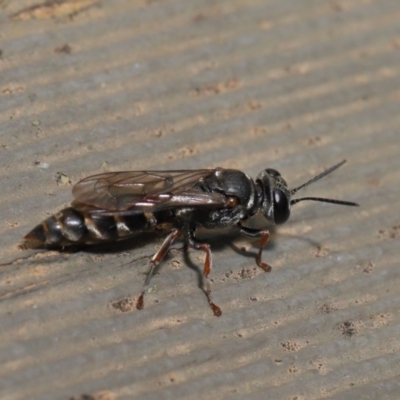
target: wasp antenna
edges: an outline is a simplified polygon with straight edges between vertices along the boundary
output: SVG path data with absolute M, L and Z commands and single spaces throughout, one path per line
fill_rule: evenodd
M 316 201 L 329 203 L 342 205 L 351 206 L 359 206 L 359 204 L 352 202 L 339 200 L 333 199 L 324 198 L 314 197 L 305 197 L 303 198 L 302 198 L 291 200 L 291 203 L 289 204 L 293 205 L 301 201 L 306 200 Z
M 290 190 L 291 195 L 293 195 L 299 191 L 301 189 L 319 180 L 332 172 L 337 169 L 345 163 L 346 163 L 346 160 L 342 160 L 342 161 L 329 168 L 313 178 L 300 186 L 296 188 Z M 290 203 L 293 204 L 295 203 Z

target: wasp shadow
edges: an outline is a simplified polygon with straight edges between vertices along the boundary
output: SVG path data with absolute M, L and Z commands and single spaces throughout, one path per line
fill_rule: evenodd
M 205 242 L 209 244 L 213 253 L 221 251 L 227 247 L 229 247 L 242 256 L 243 256 L 255 259 L 259 249 L 257 240 L 241 234 L 239 229 L 235 229 L 231 228 L 226 230 L 215 230 L 211 231 L 205 230 L 199 230 L 196 235 L 196 239 L 201 242 Z M 183 256 L 186 266 L 195 271 L 197 275 L 198 287 L 204 291 L 205 291 L 203 270 L 204 266 L 198 263 L 194 263 L 190 256 L 190 251 L 195 251 L 186 243 L 185 243 Z M 251 250 L 247 250 L 240 246 L 236 245 L 235 243 L 239 238 L 243 238 L 250 243 L 254 243 Z M 274 226 L 269 229 L 270 233 L 274 233 L 276 228 Z M 273 248 L 275 246 L 272 242 L 269 246 Z M 212 272 L 209 277 L 212 281 Z M 202 250 L 194 250 L 198 252 Z
M 97 244 L 85 245 L 79 247 L 74 251 L 79 251 L 87 253 L 100 254 L 98 253 L 104 254 L 105 253 L 110 254 L 126 252 L 134 250 L 138 248 L 144 247 L 150 243 L 159 241 L 165 239 L 167 233 L 151 232 L 141 232 L 129 238 L 123 240 L 106 242 Z

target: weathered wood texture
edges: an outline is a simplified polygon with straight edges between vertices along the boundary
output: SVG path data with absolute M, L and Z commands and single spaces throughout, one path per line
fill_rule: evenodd
M 400 391 L 400 270 L 399 253 L 400 217 L 400 10 L 398 0 L 174 1 L 77 1 L 38 3 L 34 1 L 0 2 L 0 263 L 0 399 L 77 399 L 89 395 L 96 399 L 197 399 L 201 398 L 274 399 L 398 399 Z M 264 257 L 274 268 L 269 275 L 254 267 L 255 243 L 234 235 L 212 236 L 215 268 L 212 273 L 214 297 L 224 314 L 214 318 L 198 285 L 198 273 L 193 266 L 201 267 L 204 255 L 191 251 L 187 258 L 178 244 L 153 280 L 144 311 L 130 310 L 129 300 L 122 312 L 114 307 L 117 300 L 139 295 L 149 258 L 162 241 L 161 236 L 105 251 L 69 253 L 24 251 L 17 248 L 21 238 L 33 225 L 70 202 L 70 185 L 85 176 L 108 170 L 143 169 L 180 169 L 222 166 L 242 169 L 253 176 L 266 167 L 278 168 L 292 187 L 342 159 L 349 159 L 345 166 L 303 193 L 360 202 L 360 209 L 308 202 L 294 206 L 291 221 L 275 230 Z

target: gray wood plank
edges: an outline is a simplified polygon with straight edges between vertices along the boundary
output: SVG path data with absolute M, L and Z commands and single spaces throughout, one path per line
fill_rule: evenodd
M 77 1 L 47 3 L 28 1 L 0 3 L 0 265 L 0 398 L 5 399 L 97 399 L 197 399 L 201 398 L 296 399 L 397 399 L 399 394 L 400 354 L 399 238 L 400 234 L 400 11 L 397 0 L 318 1 L 314 0 L 264 1 Z M 185 257 L 179 242 L 153 280 L 143 311 L 117 309 L 112 305 L 124 298 L 135 299 L 140 292 L 149 259 L 162 242 L 162 236 L 139 238 L 131 244 L 74 253 L 42 252 L 18 249 L 22 236 L 40 221 L 69 203 L 71 185 L 86 176 L 108 170 L 205 168 L 219 166 L 242 169 L 254 177 L 265 167 L 277 168 L 293 187 L 344 158 L 349 161 L 340 170 L 304 190 L 304 194 L 359 201 L 359 209 L 305 202 L 293 207 L 291 220 L 275 229 L 264 256 L 274 269 L 267 275 L 254 264 L 255 243 L 230 232 L 207 235 L 214 250 L 213 294 L 224 315 L 214 318 L 198 285 L 203 255 L 192 251 Z M 66 176 L 64 183 L 56 180 L 60 173 Z

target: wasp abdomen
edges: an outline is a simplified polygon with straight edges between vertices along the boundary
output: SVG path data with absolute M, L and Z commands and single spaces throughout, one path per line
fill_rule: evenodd
M 115 241 L 125 239 L 137 233 L 160 225 L 170 218 L 165 218 L 164 213 L 139 213 L 132 215 L 105 215 L 80 211 L 74 208 L 70 207 L 64 209 L 52 216 L 48 218 L 38 225 L 24 237 L 27 247 L 60 247 L 77 244 L 94 244 L 104 242 Z

